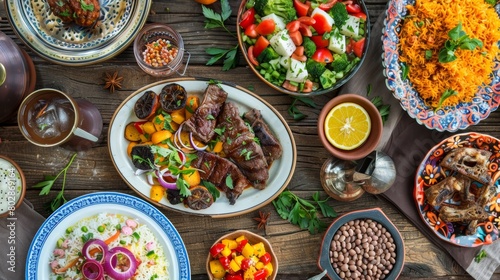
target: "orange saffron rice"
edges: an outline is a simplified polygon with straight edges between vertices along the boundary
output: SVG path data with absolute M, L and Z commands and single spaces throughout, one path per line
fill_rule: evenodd
M 429 106 L 436 108 L 443 93 L 447 90 L 454 90 L 459 93 L 446 99 L 441 106 L 454 106 L 461 102 L 470 102 L 477 91 L 479 86 L 490 83 L 495 59 L 499 54 L 499 49 L 497 44 L 500 39 L 500 19 L 493 7 L 482 0 L 417 0 L 414 6 L 407 5 L 408 12 L 406 16 L 399 36 L 400 42 L 399 48 L 401 52 L 400 58 L 409 68 L 408 76 L 415 89 Z M 476 38 L 484 44 L 481 49 L 477 48 L 473 51 L 457 48 L 455 52 L 456 60 L 451 62 L 443 63 L 438 62 L 438 53 L 444 45 L 445 41 L 449 39 L 448 32 L 462 22 L 462 29 L 471 39 Z M 431 51 L 433 56 L 427 60 L 425 56 L 426 51 Z

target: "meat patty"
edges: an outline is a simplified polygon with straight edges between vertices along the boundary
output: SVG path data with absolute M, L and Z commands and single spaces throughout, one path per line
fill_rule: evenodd
M 68 23 L 73 21 L 80 26 L 89 27 L 93 26 L 99 18 L 100 14 L 100 5 L 98 0 L 47 0 L 52 12 L 57 16 L 64 22 Z

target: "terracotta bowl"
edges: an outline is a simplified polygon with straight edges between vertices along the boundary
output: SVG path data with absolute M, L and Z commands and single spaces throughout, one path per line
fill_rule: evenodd
M 23 172 L 18 164 L 10 158 L 4 155 L 0 155 L 0 174 L 3 174 L 0 178 L 0 218 L 8 216 L 10 213 L 20 206 L 22 202 L 25 195 L 26 189 L 26 180 Z
M 273 266 L 273 271 L 271 275 L 265 279 L 269 280 L 273 280 L 277 278 L 276 277 L 278 270 L 278 261 L 276 256 L 273 250 L 271 245 L 268 240 L 261 236 L 252 232 L 245 230 L 237 230 L 221 237 L 212 244 L 212 246 L 220 242 L 224 239 L 229 239 L 233 240 L 243 235 L 248 239 L 249 243 L 253 245 L 262 242 L 267 252 L 269 252 L 272 258 L 271 262 Z M 207 274 L 210 280 L 219 280 L 216 278 L 211 274 L 210 269 L 209 262 L 213 259 L 209 252 L 206 261 L 206 266 Z
M 327 103 L 323 108 L 318 118 L 318 134 L 323 145 L 333 156 L 345 160 L 357 160 L 366 156 L 376 148 L 382 136 L 383 126 L 382 119 L 378 110 L 371 101 L 364 97 L 356 94 L 351 93 L 347 94 L 338 95 Z M 325 135 L 325 131 L 324 127 L 325 123 L 325 119 L 330 110 L 337 105 L 346 102 L 353 102 L 363 107 L 369 114 L 371 122 L 371 131 L 367 140 L 360 146 L 352 150 L 344 150 L 334 147 L 328 140 Z
M 368 219 L 374 221 L 382 226 L 389 233 L 393 240 L 392 242 L 395 246 L 395 253 L 394 264 L 385 278 L 387 280 L 394 280 L 398 278 L 404 266 L 405 258 L 405 251 L 402 236 L 398 230 L 380 208 L 371 208 L 373 209 L 368 209 L 350 212 L 339 217 L 334 220 L 325 233 L 322 241 L 317 266 L 322 271 L 326 270 L 329 279 L 339 280 L 342 279 L 333 267 L 330 254 L 331 250 L 331 244 L 338 230 L 340 230 L 343 225 L 351 221 L 362 220 L 367 221 Z M 369 236 L 368 234 L 364 234 L 363 237 Z

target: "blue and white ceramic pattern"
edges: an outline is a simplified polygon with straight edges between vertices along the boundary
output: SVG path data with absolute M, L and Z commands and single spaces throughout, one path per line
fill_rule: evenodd
M 165 255 L 169 264 L 168 268 L 170 279 L 176 279 L 187 280 L 191 279 L 190 263 L 187 251 L 182 239 L 178 232 L 170 221 L 155 207 L 139 198 L 126 194 L 114 192 L 99 192 L 81 196 L 70 201 L 65 204 L 58 209 L 45 221 L 37 232 L 30 246 L 27 257 L 26 266 L 25 279 L 29 280 L 42 279 L 49 279 L 50 272 L 49 257 L 55 247 L 57 241 L 66 228 L 80 220 L 100 213 L 104 211 L 120 214 L 136 218 L 148 226 L 158 239 L 165 251 Z
M 399 60 L 399 35 L 402 23 L 407 13 L 407 5 L 412 5 L 416 2 L 413 0 L 390 0 L 388 3 L 382 36 L 383 48 L 382 62 L 385 68 L 384 73 L 387 87 L 393 92 L 394 97 L 400 101 L 400 104 L 405 111 L 420 124 L 424 125 L 430 129 L 435 129 L 439 131 L 448 131 L 452 132 L 464 129 L 488 117 L 490 113 L 494 111 L 498 108 L 500 101 L 500 61 L 496 60 L 492 74 L 492 82 L 488 85 L 484 85 L 479 86 L 475 96 L 471 102 L 464 102 L 454 106 L 447 106 L 436 111 L 432 108 L 426 105 L 424 101 L 416 91 L 409 79 L 402 79 L 402 73 L 401 64 Z
M 64 23 L 51 12 L 46 0 L 5 0 L 8 16 L 14 30 L 26 44 L 42 57 L 50 61 L 60 64 L 73 66 L 84 65 L 100 62 L 116 55 L 128 47 L 144 24 L 148 16 L 152 0 L 100 0 L 100 16 L 95 27 L 83 27 L 70 23 Z

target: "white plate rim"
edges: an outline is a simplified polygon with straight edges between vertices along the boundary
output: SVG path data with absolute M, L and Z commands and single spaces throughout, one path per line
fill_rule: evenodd
M 279 195 L 287 186 L 291 180 L 295 169 L 297 155 L 294 137 L 286 121 L 275 108 L 259 96 L 245 88 L 223 81 L 218 81 L 224 90 L 228 91 L 228 101 L 236 101 L 238 107 L 254 108 L 266 111 L 261 114 L 269 127 L 280 140 L 283 150 L 283 156 L 274 162 L 270 170 L 270 178 L 267 186 L 264 190 L 246 189 L 233 206 L 229 204 L 224 194 L 209 208 L 201 210 L 193 210 L 180 204 L 172 205 L 164 198 L 159 203 L 149 199 L 149 191 L 150 187 L 144 179 L 136 179 L 133 174 L 134 170 L 131 162 L 126 154 L 126 146 L 127 140 L 123 138 L 125 125 L 134 120 L 138 120 L 133 113 L 132 108 L 139 95 L 147 90 L 152 90 L 158 93 L 165 84 L 177 83 L 185 87 L 189 94 L 190 87 L 195 87 L 199 91 L 204 90 L 213 79 L 186 77 L 184 78 L 176 78 L 160 81 L 147 85 L 136 91 L 123 101 L 116 110 L 111 120 L 108 133 L 108 148 L 113 163 L 117 171 L 127 185 L 145 200 L 157 206 L 183 213 L 202 216 L 210 216 L 216 218 L 232 217 L 250 212 L 266 205 Z M 240 101 L 247 100 L 251 101 L 246 106 Z

